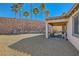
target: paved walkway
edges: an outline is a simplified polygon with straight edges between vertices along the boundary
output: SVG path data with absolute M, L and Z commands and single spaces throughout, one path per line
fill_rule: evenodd
M 9 46 L 10 48 L 15 49 L 22 52 L 26 53 L 26 52 L 31 54 L 33 56 L 79 56 L 79 51 L 77 51 L 73 45 L 69 42 L 63 39 L 61 40 L 56 40 L 58 39 L 55 40 L 54 38 L 50 39 L 46 39 L 45 36 L 41 35 L 38 36 L 29 38 L 21 40 Z

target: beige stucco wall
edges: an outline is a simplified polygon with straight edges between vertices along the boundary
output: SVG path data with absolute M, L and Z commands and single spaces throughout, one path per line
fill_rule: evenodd
M 62 31 L 62 26 L 53 26 L 53 28 L 51 29 L 58 31 Z
M 73 21 L 72 17 L 76 14 L 77 14 L 79 10 L 76 12 L 75 13 L 75 14 L 70 17 L 68 22 L 67 25 L 67 35 L 68 39 L 77 49 L 78 51 L 79 49 L 79 38 L 72 35 L 72 26 L 73 28 L 72 23 L 72 19 Z

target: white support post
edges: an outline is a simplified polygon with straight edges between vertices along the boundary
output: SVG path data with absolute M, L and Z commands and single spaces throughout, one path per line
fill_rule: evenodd
M 46 38 L 48 38 L 48 24 L 46 22 Z

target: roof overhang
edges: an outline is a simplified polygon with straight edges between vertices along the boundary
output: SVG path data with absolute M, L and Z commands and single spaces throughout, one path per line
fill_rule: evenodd
M 78 12 L 79 7 L 79 3 L 78 3 L 74 5 L 68 13 L 68 15 L 69 17 L 73 15 L 77 10 Z
M 45 20 L 49 21 L 47 20 L 54 20 L 63 19 L 67 19 L 69 17 L 67 16 L 58 16 L 54 17 L 48 18 Z
M 51 25 L 54 26 L 62 26 L 67 24 L 68 20 L 69 19 L 61 19 L 57 20 L 50 20 L 46 21 L 46 23 Z

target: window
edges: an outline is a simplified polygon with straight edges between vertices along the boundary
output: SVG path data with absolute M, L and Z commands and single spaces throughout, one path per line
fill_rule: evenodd
M 73 27 L 72 30 L 73 28 L 73 33 L 74 35 L 79 37 L 79 13 L 77 14 L 73 17 Z

